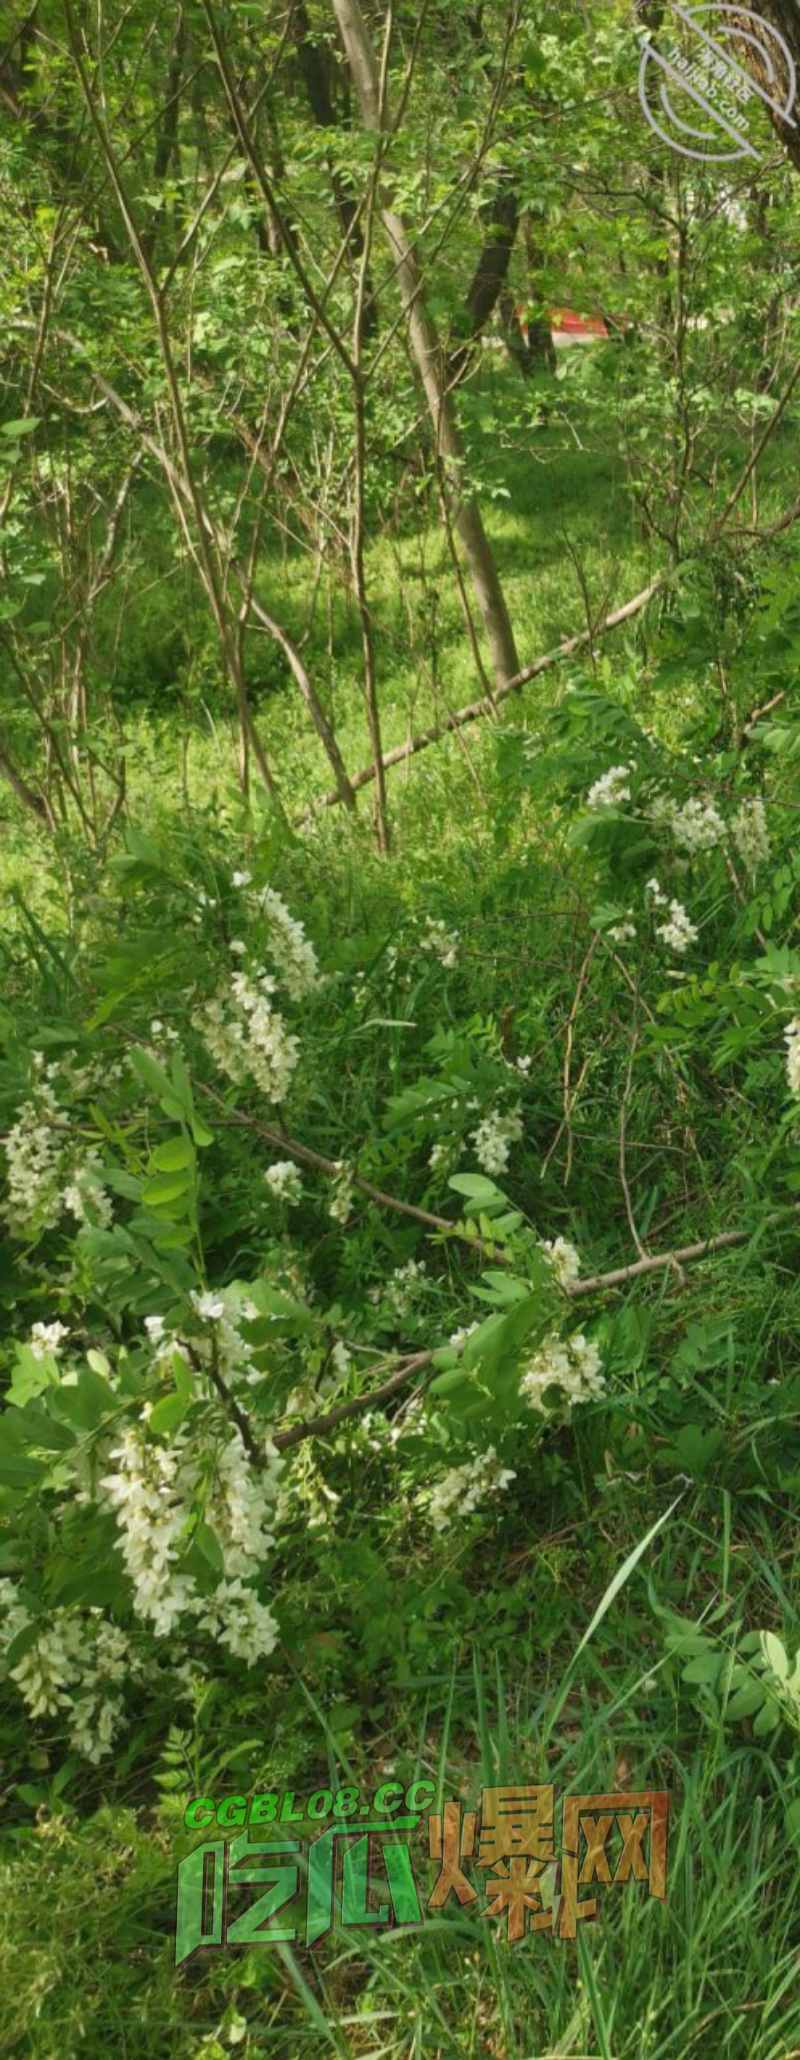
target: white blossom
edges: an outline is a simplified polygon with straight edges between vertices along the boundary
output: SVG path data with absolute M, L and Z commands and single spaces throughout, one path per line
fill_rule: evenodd
M 339 1162 L 339 1167 L 333 1183 L 328 1206 L 328 1213 L 333 1220 L 346 1225 L 352 1211 L 353 1183 L 352 1169 Z
M 108 1227 L 112 1220 L 113 1212 L 111 1200 L 96 1170 L 97 1151 L 90 1151 L 81 1165 L 74 1170 L 73 1179 L 63 1191 L 63 1204 L 75 1217 L 81 1225 Z
M 542 1240 L 542 1248 L 547 1256 L 559 1285 L 565 1289 L 578 1278 L 580 1271 L 580 1258 L 576 1248 L 561 1236 L 553 1240 Z
M 759 795 L 743 800 L 731 823 L 731 831 L 738 853 L 749 872 L 755 872 L 759 865 L 768 861 L 770 856 L 770 844 L 763 799 Z
M 225 1304 L 222 1298 L 207 1292 L 199 1293 L 192 1291 L 190 1298 L 197 1313 L 204 1321 L 216 1322 L 225 1315 Z
M 593 784 L 586 797 L 586 807 L 593 810 L 615 809 L 630 798 L 629 778 L 633 768 L 629 763 L 612 767 Z
M 269 928 L 269 950 L 280 979 L 292 999 L 302 999 L 317 986 L 319 978 L 318 963 L 314 949 L 307 937 L 302 923 L 292 917 L 281 898 L 274 890 L 266 886 L 256 898 L 260 910 L 267 916 Z
M 302 1175 L 293 1161 L 280 1161 L 272 1163 L 265 1171 L 264 1178 L 275 1196 L 291 1206 L 299 1202 L 302 1196 Z
M 271 975 L 263 974 L 251 980 L 242 972 L 232 974 L 230 988 L 221 988 L 216 995 L 193 1019 L 211 1055 L 224 1074 L 239 1085 L 250 1076 L 272 1102 L 285 1100 L 299 1055 L 298 1039 L 288 1032 L 283 1018 L 270 1001 L 277 985 Z
M 482 1120 L 471 1137 L 479 1164 L 488 1175 L 501 1174 L 507 1169 L 511 1146 L 523 1136 L 523 1124 L 520 1109 L 516 1109 L 505 1114 L 497 1110 L 490 1111 Z
M 477 1320 L 471 1324 L 456 1330 L 449 1338 L 450 1346 L 457 1350 L 462 1351 L 469 1337 L 475 1333 L 480 1326 Z
M 8 1169 L 8 1195 L 1 1212 L 15 1238 L 34 1236 L 55 1225 L 61 1214 L 63 1205 L 60 1184 L 65 1141 L 58 1126 L 64 1121 L 51 1086 L 40 1072 L 34 1096 L 20 1107 L 16 1121 L 6 1138 L 5 1147 Z
M 784 1036 L 787 1046 L 786 1066 L 789 1089 L 793 1097 L 800 1098 L 800 1017 L 795 1016 L 785 1029 Z
M 580 1333 L 564 1339 L 554 1334 L 542 1344 L 524 1369 L 520 1384 L 520 1392 L 532 1409 L 545 1413 L 544 1394 L 550 1386 L 557 1386 L 572 1408 L 604 1392 L 605 1384 L 601 1371 L 600 1353 L 595 1343 Z
M 57 1357 L 60 1351 L 62 1339 L 69 1335 L 68 1327 L 56 1321 L 48 1325 L 41 1322 L 34 1323 L 31 1334 L 30 1347 L 34 1357 L 41 1360 L 48 1354 Z
M 445 1530 L 456 1518 L 469 1515 L 487 1495 L 501 1493 L 516 1476 L 514 1470 L 502 1467 L 493 1446 L 477 1455 L 461 1466 L 449 1470 L 430 1488 L 417 1497 L 417 1501 L 425 1510 L 434 1529 L 439 1532 Z
M 713 803 L 708 797 L 696 797 L 689 800 L 680 808 L 672 806 L 668 818 L 673 835 L 679 846 L 690 854 L 714 848 L 724 841 L 726 833 L 724 823 Z
M 410 1313 L 415 1299 L 427 1282 L 427 1275 L 424 1265 L 420 1262 L 411 1260 L 393 1271 L 378 1298 L 386 1304 L 397 1317 L 402 1317 Z
M 675 952 L 682 954 L 696 941 L 699 934 L 697 928 L 693 925 L 681 903 L 674 899 L 670 903 L 668 920 L 656 926 L 656 933 Z
M 443 923 L 428 916 L 425 920 L 425 929 L 420 941 L 420 949 L 436 956 L 444 967 L 448 969 L 454 967 L 457 962 L 459 937 L 459 931 L 450 932 Z

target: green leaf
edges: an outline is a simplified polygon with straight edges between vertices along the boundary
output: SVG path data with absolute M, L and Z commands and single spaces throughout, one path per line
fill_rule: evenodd
M 75 1432 L 56 1420 L 43 1408 L 31 1404 L 22 1409 L 15 1409 L 12 1417 L 7 1413 L 3 1419 L 3 1431 L 7 1435 L 13 1420 L 15 1436 L 19 1450 L 66 1451 L 75 1444 Z
M 26 1456 L 6 1455 L 0 1458 L 0 1485 L 18 1488 L 30 1486 L 41 1480 L 48 1470 L 44 1462 Z
M 172 1094 L 171 1086 L 166 1070 L 147 1052 L 139 1047 L 134 1047 L 129 1054 L 130 1065 L 142 1084 L 160 1098 Z
M 142 1192 L 142 1202 L 146 1207 L 167 1208 L 179 1201 L 185 1201 L 192 1191 L 191 1177 L 186 1173 L 179 1172 L 172 1175 L 162 1175 L 145 1183 Z M 182 1215 L 183 1210 L 172 1211 Z
M 95 1430 L 105 1416 L 117 1410 L 119 1406 L 117 1398 L 106 1380 L 97 1371 L 86 1365 L 81 1371 L 76 1385 L 62 1383 L 58 1391 L 58 1412 L 79 1430 L 90 1431 Z
M 758 1737 L 766 1736 L 777 1728 L 781 1720 L 781 1713 L 778 1704 L 770 1698 L 765 1703 L 759 1714 L 755 1719 L 753 1725 L 753 1736 Z
M 0 434 L 10 438 L 14 439 L 34 433 L 43 418 L 30 417 L 17 419 L 0 424 Z
M 201 1521 L 197 1526 L 193 1535 L 193 1540 L 213 1570 L 219 1573 L 224 1573 L 224 1559 L 221 1546 L 215 1532 L 205 1521 Z
M 183 1134 L 158 1146 L 150 1156 L 149 1167 L 155 1172 L 170 1174 L 195 1167 L 195 1155 L 191 1140 Z
M 22 1628 L 10 1643 L 4 1655 L 4 1665 L 10 1672 L 36 1643 L 41 1633 L 42 1625 L 38 1620 Z
M 41 1356 L 35 1354 L 30 1346 L 20 1344 L 17 1348 L 17 1359 L 8 1391 L 8 1400 L 20 1408 L 30 1401 L 40 1396 L 57 1381 L 57 1364 L 52 1354 L 46 1353 Z
M 762 1683 L 754 1680 L 737 1690 L 727 1703 L 727 1713 L 730 1718 L 737 1719 L 753 1715 L 761 1706 L 764 1700 L 764 1689 Z
M 713 1686 L 717 1681 L 722 1663 L 722 1656 L 718 1652 L 693 1659 L 684 1669 L 682 1675 L 683 1681 L 688 1684 Z
M 184 1393 L 175 1392 L 158 1401 L 151 1410 L 148 1420 L 149 1429 L 160 1435 L 168 1435 L 183 1422 L 191 1405 L 191 1397 Z
M 473 1201 L 481 1208 L 493 1203 L 502 1203 L 505 1207 L 507 1199 L 491 1180 L 479 1175 L 457 1175 L 449 1178 L 448 1185 L 455 1191 Z
M 789 1661 L 784 1647 L 780 1639 L 771 1630 L 761 1633 L 761 1646 L 764 1658 L 775 1676 L 782 1682 L 787 1680 L 789 1673 Z
M 428 1391 L 431 1395 L 435 1394 L 443 1397 L 452 1396 L 461 1391 L 467 1392 L 471 1390 L 471 1384 L 459 1368 L 450 1372 L 443 1373 L 430 1383 Z
M 191 1119 L 191 1125 L 194 1141 L 199 1148 L 206 1148 L 214 1143 L 214 1135 L 194 1112 Z

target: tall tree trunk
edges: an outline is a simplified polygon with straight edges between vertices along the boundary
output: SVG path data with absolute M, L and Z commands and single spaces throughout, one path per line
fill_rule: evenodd
M 491 652 L 496 685 L 504 686 L 520 671 L 512 628 L 498 572 L 477 503 L 463 491 L 463 450 L 453 398 L 447 380 L 444 357 L 434 323 L 426 308 L 423 280 L 404 221 L 393 209 L 387 191 L 379 197 L 380 219 L 395 262 L 397 281 L 407 321 L 411 346 L 429 408 L 453 506 L 453 521 L 469 568 Z M 375 54 L 358 0 L 332 0 L 365 128 L 381 135 L 390 127 L 386 101 L 382 100 Z

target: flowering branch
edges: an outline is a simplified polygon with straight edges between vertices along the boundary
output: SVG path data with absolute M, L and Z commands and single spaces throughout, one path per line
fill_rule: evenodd
M 321 1436 L 336 1428 L 342 1421 L 362 1413 L 389 1399 L 409 1382 L 418 1373 L 432 1362 L 434 1353 L 430 1350 L 415 1355 L 406 1360 L 384 1384 L 368 1393 L 341 1404 L 324 1414 L 294 1425 L 290 1429 L 277 1433 L 272 1441 L 279 1452 L 298 1444 L 313 1436 Z
M 263 1464 L 263 1459 L 254 1440 L 248 1419 L 230 1392 L 218 1367 L 215 1357 L 207 1364 L 201 1360 L 189 1341 L 179 1338 L 178 1343 L 186 1352 L 195 1371 L 209 1374 L 213 1384 L 231 1420 L 235 1423 L 252 1464 L 259 1469 Z
M 325 1414 L 305 1421 L 274 1435 L 273 1442 L 277 1450 L 282 1451 L 313 1437 L 326 1435 L 344 1421 L 373 1408 L 389 1399 L 433 1361 L 434 1351 L 427 1351 L 410 1357 L 383 1385 L 332 1409 Z M 566 1284 L 563 1290 L 570 1299 L 611 1290 L 647 1273 L 704 1259 L 719 1251 L 746 1243 L 750 1235 L 749 1231 L 733 1231 L 669 1252 L 640 1259 L 628 1266 Z

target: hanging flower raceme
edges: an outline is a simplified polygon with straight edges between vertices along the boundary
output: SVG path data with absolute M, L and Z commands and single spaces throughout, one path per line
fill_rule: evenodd
M 270 974 L 260 974 L 252 979 L 238 971 L 193 1018 L 207 1049 L 221 1071 L 237 1085 L 252 1079 L 270 1101 L 279 1103 L 286 1098 L 299 1056 L 299 1040 L 287 1030 L 284 1018 L 271 1002 L 277 983 Z
M 464 1464 L 449 1470 L 431 1487 L 425 1490 L 417 1499 L 419 1506 L 424 1509 L 432 1526 L 438 1532 L 445 1530 L 455 1519 L 467 1517 L 488 1496 L 501 1493 L 516 1476 L 514 1470 L 503 1467 L 493 1446 L 483 1453 L 476 1455 Z

